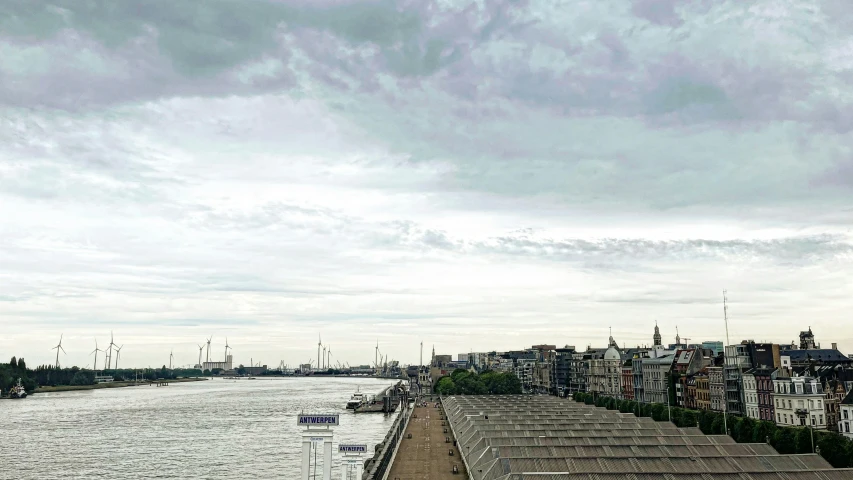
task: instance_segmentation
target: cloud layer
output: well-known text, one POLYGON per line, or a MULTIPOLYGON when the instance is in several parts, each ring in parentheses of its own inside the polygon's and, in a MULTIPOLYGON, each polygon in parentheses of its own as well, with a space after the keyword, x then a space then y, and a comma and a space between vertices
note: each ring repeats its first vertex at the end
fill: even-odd
POLYGON ((192 362, 196 343, 211 333, 234 344, 235 355, 293 364, 317 355, 312 345, 319 330, 340 359, 366 364, 378 336, 382 350, 408 363, 421 340, 449 353, 522 347, 534 343, 602 344, 610 324, 620 343, 648 343, 654 320, 695 340, 722 339, 720 291, 729 289, 733 337, 788 342, 810 324, 824 340, 853 351, 853 331, 844 325, 851 303, 853 148, 853 41, 847 32, 853 10, 845 1, 676 2, 671 0, 601 1, 567 6, 558 1, 320 1, 98 2, 10 0, 0 21, 0 303, 4 333, 0 351, 48 362, 52 337, 64 332, 72 346, 67 362, 85 365, 91 337, 114 329, 128 340, 127 361, 159 365, 173 347, 192 362))

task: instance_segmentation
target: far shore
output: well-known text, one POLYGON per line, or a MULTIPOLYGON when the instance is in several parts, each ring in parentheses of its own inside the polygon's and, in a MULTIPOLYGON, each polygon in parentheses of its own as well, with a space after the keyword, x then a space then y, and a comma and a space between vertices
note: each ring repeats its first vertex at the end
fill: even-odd
POLYGON ((48 386, 42 386, 37 388, 33 393, 42 393, 89 390, 108 388, 116 388, 136 386, 147 386, 151 384, 162 383, 178 383, 208 380, 208 378, 202 377, 184 378, 152 381, 130 382, 111 382, 88 385, 78 385, 48 386))

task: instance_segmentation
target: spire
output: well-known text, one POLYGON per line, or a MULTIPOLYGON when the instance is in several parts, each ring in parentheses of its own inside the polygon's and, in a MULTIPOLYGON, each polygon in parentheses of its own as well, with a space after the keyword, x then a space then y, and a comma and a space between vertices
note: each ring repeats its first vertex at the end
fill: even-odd
POLYGON ((660 333, 659 328, 656 321, 654 333, 653 338, 653 342, 654 340, 653 346, 661 346, 662 344, 661 334, 660 333))
POLYGON ((676 337, 676 344, 679 345, 681 344, 680 339, 680 337, 678 332, 678 328, 676 325, 676 331, 677 333, 675 339, 676 337))
POLYGON ((608 345, 608 347, 614 347, 618 348, 618 346, 614 339, 612 335, 612 327, 609 327, 610 333, 608 345))

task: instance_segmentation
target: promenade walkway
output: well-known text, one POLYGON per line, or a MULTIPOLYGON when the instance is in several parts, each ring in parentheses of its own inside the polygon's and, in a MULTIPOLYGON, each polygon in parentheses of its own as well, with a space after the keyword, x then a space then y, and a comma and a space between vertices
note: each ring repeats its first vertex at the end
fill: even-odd
POLYGON ((427 407, 416 407, 410 420, 389 474, 389 480, 458 480, 467 478, 459 451, 453 445, 449 426, 443 426, 440 417, 440 410, 429 403, 427 407), (460 474, 453 474, 452 469, 456 464, 460 474), (445 443, 445 437, 451 437, 451 443, 445 443), (453 457, 447 453, 451 449, 454 453, 453 457), (449 433, 443 433, 446 427, 449 433), (407 438, 409 434, 413 435, 411 439, 407 438))

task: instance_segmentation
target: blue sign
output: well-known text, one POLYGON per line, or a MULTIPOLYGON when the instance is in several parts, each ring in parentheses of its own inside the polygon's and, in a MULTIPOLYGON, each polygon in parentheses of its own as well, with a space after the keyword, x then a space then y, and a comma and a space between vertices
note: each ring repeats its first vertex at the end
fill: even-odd
POLYGON ((300 414, 298 417, 298 426, 339 426, 339 415, 335 414, 325 415, 304 415, 300 414))
POLYGON ((362 444, 360 445, 343 444, 339 444, 339 452, 350 453, 367 453, 367 445, 362 444))

